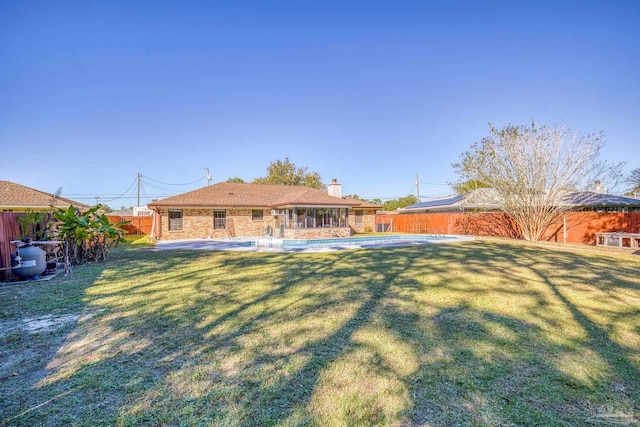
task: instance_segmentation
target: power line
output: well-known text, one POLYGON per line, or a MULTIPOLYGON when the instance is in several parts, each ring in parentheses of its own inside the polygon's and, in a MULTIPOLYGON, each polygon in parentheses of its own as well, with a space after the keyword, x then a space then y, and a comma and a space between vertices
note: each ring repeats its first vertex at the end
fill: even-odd
POLYGON ((407 197, 414 194, 413 193, 413 192, 416 187, 416 185, 413 185, 412 187, 405 197, 407 197))
POLYGON ((144 185, 147 186, 166 197, 172 195, 172 193, 171 192, 167 192, 164 188, 159 187, 149 182, 143 182, 144 185))
POLYGON ((168 183, 159 181, 146 176, 143 176, 144 178, 157 183, 165 185, 180 186, 191 185, 196 183, 207 179, 206 177, 198 179, 198 180, 187 183, 179 183, 181 184, 173 183, 168 183))
POLYGON ((141 185, 141 191, 144 197, 145 198, 149 199, 150 198, 147 193, 146 190, 145 186, 143 185, 141 185))
MULTIPOLYGON (((130 195, 122 196, 117 198, 113 198, 106 200, 102 200, 103 197, 99 195, 96 196, 74 197, 73 200, 95 200, 97 196, 99 198, 103 201, 109 201, 129 199, 137 199, 137 195, 130 195)), ((143 197, 141 195, 141 198, 163 198, 167 196, 166 195, 158 194, 147 194, 143 197)))
POLYGON ((434 185, 444 186, 448 186, 451 184, 445 183, 435 183, 420 181, 421 184, 434 185))
POLYGON ((103 201, 105 202, 109 202, 123 198, 128 194, 129 194, 131 190, 135 184, 137 180, 138 179, 134 179, 134 180, 128 188, 120 195, 116 197, 109 199, 103 201))
POLYGON ((177 186, 192 185, 196 183, 207 179, 206 177, 187 183, 178 184, 174 183, 168 183, 153 179, 138 173, 127 189, 122 193, 114 197, 113 194, 108 194, 91 196, 81 193, 65 195, 68 197, 72 197, 75 199, 93 200, 94 199, 99 200, 103 203, 112 202, 118 200, 126 200, 135 199, 138 206, 140 203, 141 192, 143 194, 143 198, 163 198, 172 195, 171 192, 167 192, 163 189, 152 184, 149 181, 160 184, 165 185, 177 186), (148 186, 155 190, 155 192, 159 192, 159 194, 148 194, 145 187, 148 186), (137 192, 131 193, 136 183, 138 187, 137 192), (142 178, 143 178, 148 181, 143 181, 142 178))
POLYGON ((105 200, 102 201, 104 202, 108 202, 112 201, 117 200, 127 194, 136 183, 137 181, 137 176, 132 182, 128 189, 119 196, 111 199, 105 200))

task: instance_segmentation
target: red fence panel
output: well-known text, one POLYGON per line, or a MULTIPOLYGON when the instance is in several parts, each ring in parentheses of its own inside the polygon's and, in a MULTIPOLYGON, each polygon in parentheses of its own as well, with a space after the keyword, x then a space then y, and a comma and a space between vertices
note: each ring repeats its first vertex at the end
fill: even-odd
MULTIPOLYGON (((380 214, 376 216, 376 229, 380 230, 379 224, 386 224, 383 230, 407 233, 436 233, 504 237, 519 238, 520 234, 512 220, 502 212, 483 212, 479 213, 469 212, 452 212, 448 213, 398 214, 380 214)), ((544 240, 570 243, 581 243, 595 245, 595 232, 617 232, 640 233, 640 212, 620 213, 568 212, 551 225, 545 235, 544 240)))
MULTIPOLYGON (((640 212, 620 213, 575 212, 568 212, 566 216, 566 226, 567 242, 572 243, 582 243, 595 245, 596 241, 595 233, 600 232, 617 232, 640 233, 640 212)), ((564 238, 563 220, 560 220, 552 226, 546 236, 546 240, 562 242, 564 238)))
POLYGON ((452 234, 463 234, 461 228, 457 223, 462 217, 463 213, 433 213, 429 214, 406 214, 376 215, 377 224, 387 224, 382 228, 376 227, 377 230, 393 231, 397 232, 423 234, 435 233, 452 234))
POLYGON ((8 212, 2 212, 0 215, 0 269, 0 278, 4 281, 8 280, 8 269, 11 265, 11 253, 14 249, 10 242, 13 240, 18 240, 20 237, 20 229, 17 220, 18 213, 8 212))
POLYGON ((151 234, 153 223, 153 216, 113 216, 107 215, 111 223, 114 224, 123 221, 131 221, 130 223, 122 227, 125 230, 130 234, 137 235, 147 235, 151 234))

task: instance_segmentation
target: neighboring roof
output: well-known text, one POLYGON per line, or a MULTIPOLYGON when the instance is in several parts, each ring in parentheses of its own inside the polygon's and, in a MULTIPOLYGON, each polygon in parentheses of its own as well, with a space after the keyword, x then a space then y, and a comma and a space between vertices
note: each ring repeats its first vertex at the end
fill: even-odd
MULTIPOLYGON (((446 210, 468 208, 483 208, 494 209, 499 206, 499 197, 496 191, 493 189, 477 189, 465 196, 459 195, 455 195, 432 199, 422 202, 417 203, 399 210, 400 212, 408 213, 417 211, 436 210, 446 210)), ((562 202, 567 205, 576 206, 600 207, 611 206, 636 206, 640 207, 640 199, 590 192, 575 192, 567 195, 562 202)))
POLYGON ((324 191, 308 187, 264 184, 238 183, 221 182, 216 184, 171 197, 149 203, 149 208, 162 207, 269 207, 273 208, 289 206, 316 206, 339 207, 368 207, 377 208, 378 206, 360 200, 349 198, 340 198, 329 195, 324 191))
POLYGON ((599 206, 636 206, 640 207, 640 199, 630 197, 605 194, 590 192, 582 192, 578 193, 573 193, 565 198, 565 202, 578 206, 592 206, 590 207, 599 206))
POLYGON ((452 195, 448 196, 429 199, 423 202, 419 202, 404 208, 399 209, 400 212, 405 211, 426 210, 435 208, 452 207, 457 207, 461 206, 462 195, 452 195))
POLYGON ((54 198, 53 194, 45 192, 8 181, 0 181, 0 208, 22 208, 39 209, 50 208, 53 200, 53 206, 57 208, 65 208, 71 205, 82 208, 89 206, 60 196, 54 198))
POLYGON ((109 212, 105 215, 114 216, 133 216, 133 209, 125 208, 127 209, 123 209, 116 211, 109 212))

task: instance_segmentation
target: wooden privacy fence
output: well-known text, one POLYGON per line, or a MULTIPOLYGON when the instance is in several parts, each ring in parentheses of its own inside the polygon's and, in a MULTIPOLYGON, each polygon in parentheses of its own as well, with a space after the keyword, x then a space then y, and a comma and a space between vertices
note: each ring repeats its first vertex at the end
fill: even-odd
POLYGON ((132 221, 128 224, 121 227, 129 233, 127 234, 138 235, 147 235, 151 234, 153 222, 153 216, 113 216, 107 215, 107 216, 112 224, 115 224, 122 221, 132 221))
MULTIPOLYGON (((516 226, 505 214, 498 212, 475 213, 471 212, 452 212, 448 213, 401 214, 377 214, 376 219, 376 230, 409 233, 435 233, 518 238, 520 236, 516 226)), ((557 221, 548 228, 543 240, 571 243, 596 244, 595 232, 617 232, 640 233, 640 212, 620 213, 568 212, 559 217, 557 221)))
POLYGON ((446 234, 462 234, 455 223, 462 218, 463 213, 431 213, 429 214, 402 214, 380 215, 376 215, 376 231, 388 231, 421 234, 437 233, 446 234))
POLYGON ((20 239, 20 228, 17 220, 18 214, 11 212, 2 212, 0 215, 0 279, 7 282, 9 270, 7 268, 11 267, 11 252, 16 248, 9 242, 20 239))

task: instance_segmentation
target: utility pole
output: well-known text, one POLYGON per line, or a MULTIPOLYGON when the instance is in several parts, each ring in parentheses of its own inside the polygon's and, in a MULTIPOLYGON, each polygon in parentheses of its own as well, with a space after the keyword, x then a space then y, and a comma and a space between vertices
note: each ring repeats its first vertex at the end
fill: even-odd
POLYGON ((95 197, 96 201, 96 205, 100 204, 99 203, 99 201, 100 197, 98 196, 95 197))
POLYGON ((416 186, 417 198, 419 202, 420 200, 420 196, 419 179, 419 174, 416 174, 416 186))
POLYGON ((135 206, 139 207, 140 205, 140 193, 141 177, 141 173, 138 173, 137 176, 137 205, 135 206))
POLYGON ((209 167, 206 167, 205 170, 206 172, 207 186, 209 186, 211 181, 211 176, 209 171, 209 167))

